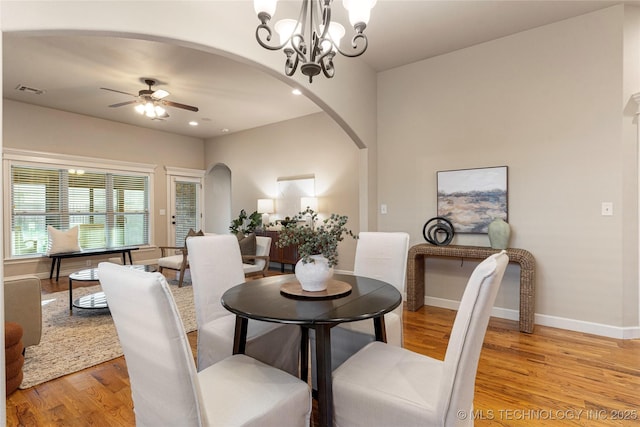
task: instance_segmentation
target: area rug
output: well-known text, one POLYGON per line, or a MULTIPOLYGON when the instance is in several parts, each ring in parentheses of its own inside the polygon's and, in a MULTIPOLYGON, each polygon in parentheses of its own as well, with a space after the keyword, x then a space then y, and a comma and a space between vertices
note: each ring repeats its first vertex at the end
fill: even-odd
MULTIPOLYGON (((123 354, 117 335, 114 323, 108 309, 92 310, 74 309, 73 315, 69 316, 69 292, 57 292, 42 296, 43 333, 40 344, 26 349, 23 371, 24 377, 19 388, 23 389, 117 358, 123 354)), ((183 321, 186 333, 196 330, 196 326, 192 287, 187 285, 181 288, 170 286, 183 321)), ((101 291, 100 285, 74 289, 73 294, 74 299, 86 295, 101 291)))

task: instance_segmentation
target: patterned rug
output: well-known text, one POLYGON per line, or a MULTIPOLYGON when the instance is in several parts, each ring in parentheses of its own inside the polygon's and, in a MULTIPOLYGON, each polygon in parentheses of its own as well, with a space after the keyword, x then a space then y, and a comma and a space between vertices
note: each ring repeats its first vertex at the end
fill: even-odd
MULTIPOLYGON (((43 332, 40 344, 26 349, 23 371, 24 377, 20 388, 24 389, 104 362, 123 355, 113 320, 108 309, 92 310, 74 309, 73 315, 69 316, 69 295, 66 291, 43 295, 42 300, 43 332)), ((196 325, 192 290, 192 286, 170 286, 187 332, 196 331, 196 325)), ((100 285, 74 289, 73 294, 74 299, 86 295, 100 291, 100 285)))

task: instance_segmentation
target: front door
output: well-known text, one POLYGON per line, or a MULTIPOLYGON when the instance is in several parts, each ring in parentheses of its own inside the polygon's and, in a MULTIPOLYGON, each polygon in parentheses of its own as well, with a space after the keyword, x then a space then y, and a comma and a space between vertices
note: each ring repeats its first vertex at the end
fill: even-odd
POLYGON ((196 231, 201 230, 202 216, 201 200, 202 188, 201 178, 177 176, 171 176, 171 188, 170 237, 170 245, 177 246, 183 246, 189 229, 196 231))

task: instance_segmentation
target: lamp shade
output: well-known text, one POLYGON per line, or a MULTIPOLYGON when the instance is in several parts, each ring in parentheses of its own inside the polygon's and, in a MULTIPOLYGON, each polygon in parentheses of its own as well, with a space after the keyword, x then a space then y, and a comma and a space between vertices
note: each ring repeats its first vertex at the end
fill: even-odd
POLYGON ((267 213, 273 213, 274 211, 274 203, 273 199, 258 199, 257 204, 257 211, 262 214, 267 213))
MULTIPOLYGON (((335 22, 331 22, 329 26, 328 34, 330 38, 336 46, 339 46, 341 40, 345 34, 345 28, 340 24, 335 22)), ((322 51, 325 52, 331 49, 335 49, 330 42, 326 41, 322 41, 322 51)), ((324 32, 324 26, 320 24, 320 30, 324 32)))
POLYGON ((351 25, 355 26, 356 24, 361 23, 368 24, 370 17, 370 13, 371 9, 375 6, 377 0, 343 0, 343 4, 345 8, 349 13, 349 18, 351 25))
POLYGON ((279 36, 280 43, 286 46, 284 47, 292 49, 294 44, 297 46, 299 45, 299 40, 291 38, 296 34, 301 34, 301 27, 296 20, 290 19, 283 19, 278 21, 275 25, 275 29, 279 36))
POLYGON ((256 14, 263 12, 269 15, 269 16, 273 16, 275 12, 277 4, 277 0, 254 0, 254 9, 256 14))
POLYGON ((301 211, 303 211, 309 208, 312 210, 317 212, 318 206, 318 199, 315 197, 302 197, 301 200, 301 211))

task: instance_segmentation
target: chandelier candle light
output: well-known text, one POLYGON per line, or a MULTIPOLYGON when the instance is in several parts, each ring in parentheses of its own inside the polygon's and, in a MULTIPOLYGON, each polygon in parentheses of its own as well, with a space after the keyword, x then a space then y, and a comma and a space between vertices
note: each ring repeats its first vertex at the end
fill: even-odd
POLYGON ((270 44, 273 32, 269 23, 275 12, 278 0, 254 0, 254 8, 261 23, 256 30, 256 39, 261 46, 270 50, 283 50, 286 56, 285 69, 285 74, 292 77, 301 62, 300 69, 303 74, 309 77, 309 82, 321 72, 328 78, 332 78, 335 73, 333 59, 337 52, 347 57, 356 57, 362 55, 368 47, 368 41, 364 33, 370 17, 370 12, 378 0, 343 0, 343 5, 349 14, 349 20, 355 31, 351 41, 351 50, 347 52, 340 49, 340 41, 345 34, 345 29, 341 24, 331 21, 331 4, 333 0, 301 0, 302 4, 299 15, 297 20, 285 19, 276 22, 275 29, 279 36, 279 45, 270 44))

